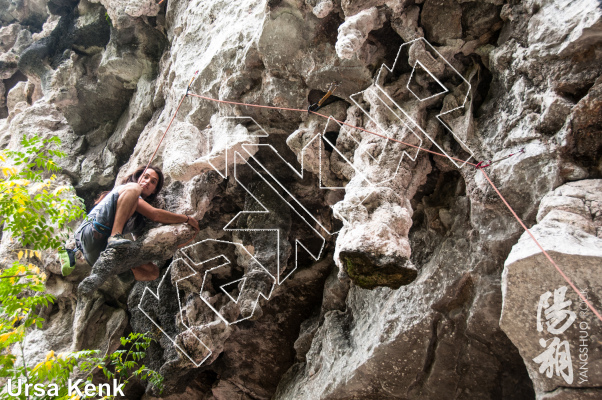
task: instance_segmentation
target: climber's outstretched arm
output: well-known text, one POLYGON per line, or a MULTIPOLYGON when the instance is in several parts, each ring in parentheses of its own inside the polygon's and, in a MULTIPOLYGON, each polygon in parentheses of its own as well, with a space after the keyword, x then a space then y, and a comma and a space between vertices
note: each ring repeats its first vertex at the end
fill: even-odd
POLYGON ((137 206, 136 211, 153 221, 165 224, 182 223, 187 223, 191 226, 197 231, 199 231, 199 227, 198 222, 194 219, 182 214, 173 213, 166 210, 156 208, 147 203, 147 202, 139 197, 137 206))

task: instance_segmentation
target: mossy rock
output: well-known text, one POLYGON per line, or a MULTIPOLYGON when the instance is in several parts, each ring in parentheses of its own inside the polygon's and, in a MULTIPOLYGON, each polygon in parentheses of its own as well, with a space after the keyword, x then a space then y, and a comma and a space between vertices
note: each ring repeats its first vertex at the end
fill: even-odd
POLYGON ((397 289, 402 286, 412 283, 417 278, 417 270, 406 258, 385 256, 377 257, 371 254, 354 251, 342 251, 339 256, 345 267, 345 269, 351 280, 357 285, 366 289, 373 289, 377 287, 388 287, 393 289, 397 289))

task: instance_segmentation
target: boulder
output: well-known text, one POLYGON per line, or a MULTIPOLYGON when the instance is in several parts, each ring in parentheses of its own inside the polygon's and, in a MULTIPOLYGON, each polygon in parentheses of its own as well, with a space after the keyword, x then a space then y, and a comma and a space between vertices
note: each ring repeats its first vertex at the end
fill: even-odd
POLYGON ((533 239, 526 232, 513 248, 505 263, 502 282, 504 300, 500 326, 520 351, 533 382, 538 398, 569 398, 580 395, 584 389, 600 387, 601 378, 602 353, 595 339, 602 323, 590 307, 600 310, 600 298, 598 282, 592 278, 602 274, 602 180, 583 180, 562 185, 542 198, 537 217, 537 224, 530 229, 532 233, 556 264, 558 269, 546 258, 533 239), (562 393, 554 392, 562 388, 562 393))

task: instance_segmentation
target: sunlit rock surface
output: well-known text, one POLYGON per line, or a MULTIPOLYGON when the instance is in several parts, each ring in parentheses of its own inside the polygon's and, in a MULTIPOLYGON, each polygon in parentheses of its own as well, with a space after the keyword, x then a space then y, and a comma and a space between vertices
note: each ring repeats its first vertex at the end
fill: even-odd
MULTIPOLYGON (((131 252, 104 254, 101 267, 127 272, 101 282, 83 266, 70 277, 60 277, 55 255, 46 254, 42 263, 58 302, 44 311, 45 327, 31 332, 26 352, 35 362, 51 350, 118 348, 118 338, 131 330, 152 332, 157 338, 144 362, 166 376, 164 398, 217 400, 244 399, 553 399, 597 398, 601 371, 596 320, 587 314, 591 336, 588 381, 579 383, 578 319, 569 332, 574 378, 570 385, 555 370, 549 378, 534 360, 543 350, 536 322, 539 297, 566 284, 541 255, 481 172, 469 164, 488 159, 498 161, 483 170, 511 206, 576 283, 592 288, 590 302, 601 310, 599 265, 602 104, 601 6, 596 0, 506 1, 419 0, 251 0, 131 1, 93 0, 0 1, 0 147, 17 148, 23 135, 59 136, 63 142, 62 179, 70 182, 90 208, 95 197, 151 158, 166 173, 165 187, 154 205, 199 219, 201 231, 194 236, 187 227, 150 225, 131 252), (127 268, 148 260, 160 266, 161 278, 152 282, 133 282, 127 268), (338 87, 317 112, 331 119, 307 112, 336 81, 338 87), (224 102, 248 103, 284 109, 256 108, 224 102), (225 264, 205 263, 210 253, 225 264), (194 94, 225 101, 220 103, 185 94, 194 94)), ((151 399, 158 395, 138 381, 127 387, 127 397, 151 399)), ((3 237, 0 250, 10 261, 12 245, 3 237)), ((568 287, 565 297, 578 307, 580 301, 568 287)))

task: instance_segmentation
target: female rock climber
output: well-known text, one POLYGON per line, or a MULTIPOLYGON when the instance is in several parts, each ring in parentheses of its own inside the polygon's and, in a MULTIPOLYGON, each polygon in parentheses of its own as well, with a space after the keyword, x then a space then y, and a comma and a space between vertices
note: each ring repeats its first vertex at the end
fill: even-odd
MULTIPOLYGON (((134 172, 122 180, 121 184, 111 191, 102 193, 96 202, 88 217, 75 232, 76 247, 81 250, 86 260, 90 266, 94 266, 102 251, 109 247, 120 247, 129 245, 133 242, 127 239, 122 235, 132 233, 135 237, 140 234, 145 223, 143 216, 155 222, 167 224, 178 223, 188 223, 195 231, 199 230, 198 222, 193 218, 153 207, 148 202, 152 201, 162 188, 164 181, 163 173, 158 167, 150 166, 145 170, 145 165, 137 168, 134 172)), ((149 281, 159 277, 159 269, 154 263, 147 263, 131 269, 136 280, 149 281)))

